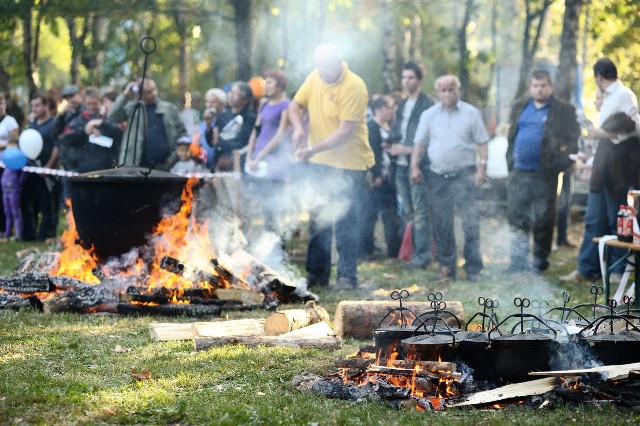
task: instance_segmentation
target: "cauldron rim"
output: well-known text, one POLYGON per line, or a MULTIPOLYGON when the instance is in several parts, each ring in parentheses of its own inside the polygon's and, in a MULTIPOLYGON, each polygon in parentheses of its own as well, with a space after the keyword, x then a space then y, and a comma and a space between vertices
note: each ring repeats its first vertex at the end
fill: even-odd
POLYGON ((186 182, 188 178, 173 173, 136 166, 124 166, 119 168, 99 170, 68 177, 69 181, 73 183, 78 182, 139 182, 143 181, 152 182, 175 182, 179 181, 186 182))

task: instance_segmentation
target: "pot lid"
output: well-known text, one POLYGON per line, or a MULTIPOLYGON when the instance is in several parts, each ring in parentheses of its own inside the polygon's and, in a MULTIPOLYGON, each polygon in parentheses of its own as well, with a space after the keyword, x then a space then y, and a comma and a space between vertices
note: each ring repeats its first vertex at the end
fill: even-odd
POLYGON ((497 341, 552 341, 555 339, 550 335, 546 335, 534 333, 525 333, 521 334, 507 334, 496 337, 491 339, 497 341))
POLYGON ((640 335, 636 332, 623 330, 618 334, 597 334, 589 336, 583 337, 583 339, 592 342, 612 342, 616 343, 631 342, 640 342, 640 335))
POLYGON ((68 177, 72 181, 84 181, 88 182, 105 181, 144 181, 144 180, 156 182, 173 181, 179 181, 186 182, 188 178, 176 174, 164 171, 135 166, 124 166, 118 168, 101 170, 84 173, 77 176, 68 177))
POLYGON ((455 344, 455 337, 449 333, 448 335, 442 334, 427 334, 429 335, 415 336, 405 339, 403 339, 401 343, 405 345, 409 345, 418 347, 423 346, 450 344, 455 344))
POLYGON ((457 336, 458 340, 466 342, 481 343, 489 343, 488 333, 485 331, 467 331, 458 334, 457 336))

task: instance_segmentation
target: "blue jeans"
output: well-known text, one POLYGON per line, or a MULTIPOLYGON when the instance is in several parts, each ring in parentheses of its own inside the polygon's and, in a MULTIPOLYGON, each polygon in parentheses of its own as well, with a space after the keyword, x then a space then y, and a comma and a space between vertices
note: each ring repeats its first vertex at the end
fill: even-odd
POLYGON ((359 218, 365 185, 365 171, 356 171, 336 168, 309 163, 308 168, 313 189, 317 199, 326 195, 326 202, 319 203, 310 209, 310 236, 307 255, 306 268, 309 279, 324 284, 328 284, 331 271, 331 249, 334 231, 338 255, 337 278, 349 278, 353 283, 357 282, 357 267, 359 248, 358 244, 360 227, 359 218))
POLYGON ((414 250, 413 257, 411 263, 422 266, 428 265, 431 261, 431 227, 430 212, 428 202, 427 187, 428 171, 423 169, 423 182, 417 185, 411 182, 410 177, 410 167, 398 166, 396 170, 396 185, 400 196, 403 202, 403 211, 405 221, 412 221, 412 231, 414 250))
MULTIPOLYGON (((611 195, 606 189, 601 192, 589 192, 587 202, 587 207, 584 219, 585 225, 584 237, 578 255, 578 272, 585 277, 596 277, 601 275, 599 257, 597 244, 593 243, 593 238, 605 235, 616 235, 616 227, 617 213, 621 204, 626 204, 626 191, 619 191, 611 195)), ((612 259, 614 262, 622 257, 622 252, 618 249, 612 251, 612 259)), ((613 272, 622 273, 625 265, 621 263, 613 272)))

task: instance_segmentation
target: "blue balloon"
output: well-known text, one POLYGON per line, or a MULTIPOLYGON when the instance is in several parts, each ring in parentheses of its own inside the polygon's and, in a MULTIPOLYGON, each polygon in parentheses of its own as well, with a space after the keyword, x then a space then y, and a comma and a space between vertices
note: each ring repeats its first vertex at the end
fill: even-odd
POLYGON ((3 151, 2 156, 2 161, 5 165, 6 168, 14 170, 19 170, 26 166, 27 162, 27 158, 21 150, 17 147, 9 147, 3 151))

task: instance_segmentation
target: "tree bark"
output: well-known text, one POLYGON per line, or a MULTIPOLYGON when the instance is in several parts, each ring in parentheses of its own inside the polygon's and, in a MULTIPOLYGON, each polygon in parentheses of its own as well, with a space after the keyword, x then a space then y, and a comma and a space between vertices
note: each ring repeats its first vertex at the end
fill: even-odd
POLYGON ((379 4, 379 8, 382 21, 381 25, 382 29, 382 54, 383 60, 382 71, 382 75, 384 87, 384 93, 389 93, 399 88, 398 83, 397 57, 395 37, 394 15, 387 0, 380 0, 379 4))
POLYGON ((575 76, 577 64, 577 36, 579 28, 579 19, 584 0, 565 0, 565 11, 563 19, 563 27, 560 41, 561 45, 559 56, 559 64, 557 77, 555 85, 554 94, 561 99, 570 102, 575 83, 575 76))
POLYGON ((528 78, 532 67, 535 54, 536 54, 543 24, 549 7, 553 0, 525 0, 525 26, 523 34, 522 49, 522 61, 519 73, 519 80, 518 87, 516 91, 516 95, 514 99, 518 99, 526 92, 528 84, 528 78), (532 3, 541 3, 538 9, 534 9, 532 3))
POLYGON ((252 70, 250 59, 252 56, 252 28, 251 24, 252 0, 233 0, 229 2, 235 10, 234 20, 235 36, 236 41, 237 79, 241 81, 247 81, 251 78, 252 70))
POLYGON ((458 30, 458 34, 459 66, 458 65, 459 73, 459 78, 463 89, 468 90, 469 88, 469 52, 467 44, 467 38, 466 29, 469 24, 474 6, 474 0, 466 0, 466 3, 464 15, 462 23, 458 30))
POLYGON ((29 93, 29 98, 39 91, 34 78, 34 56, 33 43, 34 45, 33 36, 32 8, 28 8, 24 17, 23 18, 23 59, 25 67, 25 76, 26 76, 29 93))
POLYGON ((275 336, 290 332, 290 331, 300 329, 319 322, 329 322, 329 315, 325 309, 316 305, 314 301, 309 301, 304 309, 292 309, 276 312, 267 317, 265 324, 265 333, 270 336, 275 336))
POLYGON ((176 2, 178 3, 174 13, 174 19, 177 33, 180 35, 179 40, 179 96, 180 102, 185 102, 185 96, 188 89, 187 86, 187 72, 188 64, 186 40, 187 40, 185 19, 184 12, 181 2, 176 2))

